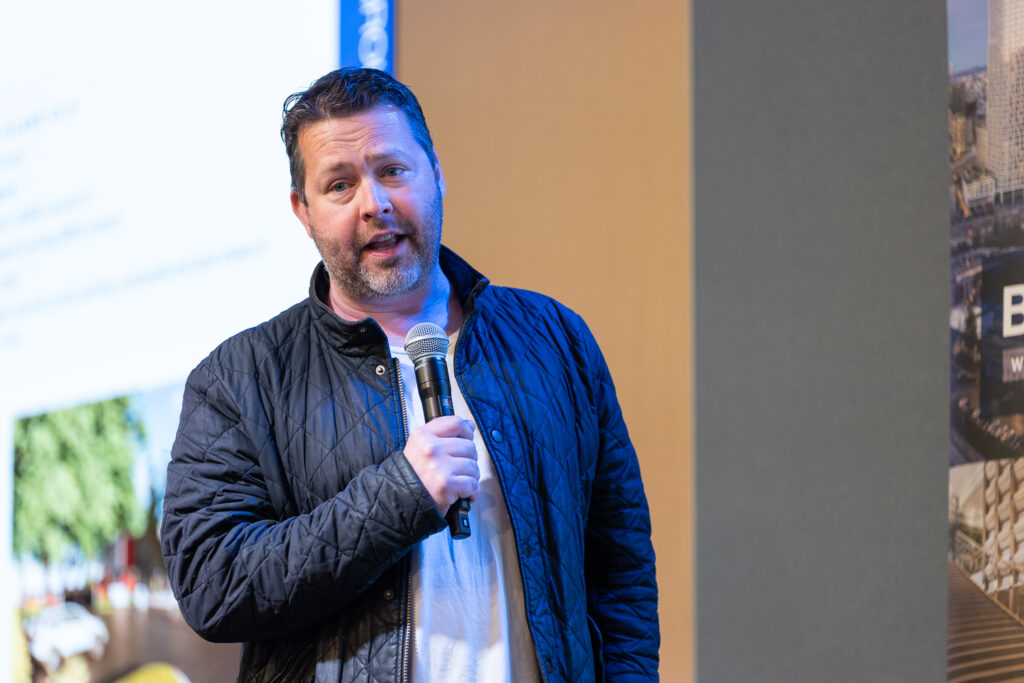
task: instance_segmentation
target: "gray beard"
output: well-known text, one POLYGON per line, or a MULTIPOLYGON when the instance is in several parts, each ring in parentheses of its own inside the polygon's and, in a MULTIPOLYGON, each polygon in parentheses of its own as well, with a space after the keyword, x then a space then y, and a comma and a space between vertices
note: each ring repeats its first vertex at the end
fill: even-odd
MULTIPOLYGON (((408 265, 399 268, 397 264, 379 264, 377 270, 369 270, 360 259, 354 269, 346 266, 345 259, 315 239, 331 281, 355 301, 375 301, 405 294, 413 290, 432 274, 438 262, 443 216, 443 201, 439 190, 430 211, 424 218, 424 227, 428 229, 421 231, 411 231, 408 224, 398 224, 404 234, 416 234, 416 243, 410 242, 414 258, 408 265)), ((387 227, 382 221, 374 225, 374 230, 383 230, 387 227)))
POLYGON ((361 261, 355 270, 334 267, 328 254, 323 255, 326 269, 331 279, 335 283, 353 299, 367 301, 391 297, 408 293, 417 287, 431 271, 438 258, 439 242, 433 239, 426 252, 417 250, 413 261, 404 267, 393 266, 369 270, 361 261))

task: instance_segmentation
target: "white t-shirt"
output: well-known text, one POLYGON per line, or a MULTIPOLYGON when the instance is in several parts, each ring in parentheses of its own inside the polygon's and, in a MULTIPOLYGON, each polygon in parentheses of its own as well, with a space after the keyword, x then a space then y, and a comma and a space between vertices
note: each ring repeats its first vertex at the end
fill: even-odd
MULTIPOLYGON (((477 426, 474 439, 481 474, 479 494, 470 511, 471 536, 454 541, 446 529, 425 539, 412 553, 412 597, 413 647, 412 680, 418 683, 485 681, 489 683, 540 681, 533 641, 526 622, 523 589, 516 548, 506 504, 492 461, 477 426)), ((416 384, 414 368, 403 348, 392 346, 390 351, 400 362, 410 432, 425 422, 416 384)), ((475 422, 454 377, 450 377, 455 415, 475 422)), ((458 334, 451 336, 447 360, 450 375, 458 334)))

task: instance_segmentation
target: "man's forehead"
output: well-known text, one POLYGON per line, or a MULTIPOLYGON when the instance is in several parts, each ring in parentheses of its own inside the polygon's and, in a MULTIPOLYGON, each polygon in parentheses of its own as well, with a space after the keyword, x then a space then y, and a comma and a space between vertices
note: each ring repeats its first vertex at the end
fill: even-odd
POLYGON ((415 159, 422 154, 429 165, 437 165, 433 157, 425 151, 415 138, 405 113, 395 107, 377 107, 346 116, 325 118, 308 124, 299 131, 298 142, 307 172, 319 176, 340 169, 367 164, 373 165, 385 160, 399 160, 405 163, 415 163, 415 159))

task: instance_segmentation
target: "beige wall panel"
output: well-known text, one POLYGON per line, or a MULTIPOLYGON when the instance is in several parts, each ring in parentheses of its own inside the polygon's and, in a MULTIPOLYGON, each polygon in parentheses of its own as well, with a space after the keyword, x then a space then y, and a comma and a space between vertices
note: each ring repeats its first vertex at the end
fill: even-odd
POLYGON ((497 284, 528 287, 554 296, 579 312, 590 324, 608 359, 641 464, 652 511, 660 590, 662 679, 669 681, 691 681, 694 655, 692 336, 690 62, 689 3, 668 0, 616 1, 399 0, 397 23, 397 76, 413 88, 425 110, 448 183, 444 240, 497 284))

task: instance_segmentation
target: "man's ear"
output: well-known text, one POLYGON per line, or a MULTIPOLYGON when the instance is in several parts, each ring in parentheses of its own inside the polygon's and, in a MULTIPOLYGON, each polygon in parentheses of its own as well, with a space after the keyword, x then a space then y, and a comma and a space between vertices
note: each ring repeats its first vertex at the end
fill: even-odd
POLYGON ((292 189, 290 193, 290 198, 293 212, 303 225, 308 236, 312 239, 312 233, 310 227, 308 205, 300 198, 297 190, 292 189))
POLYGON ((444 198, 446 194, 446 183, 439 159, 435 151, 432 159, 434 172, 437 184, 442 198, 444 198))

